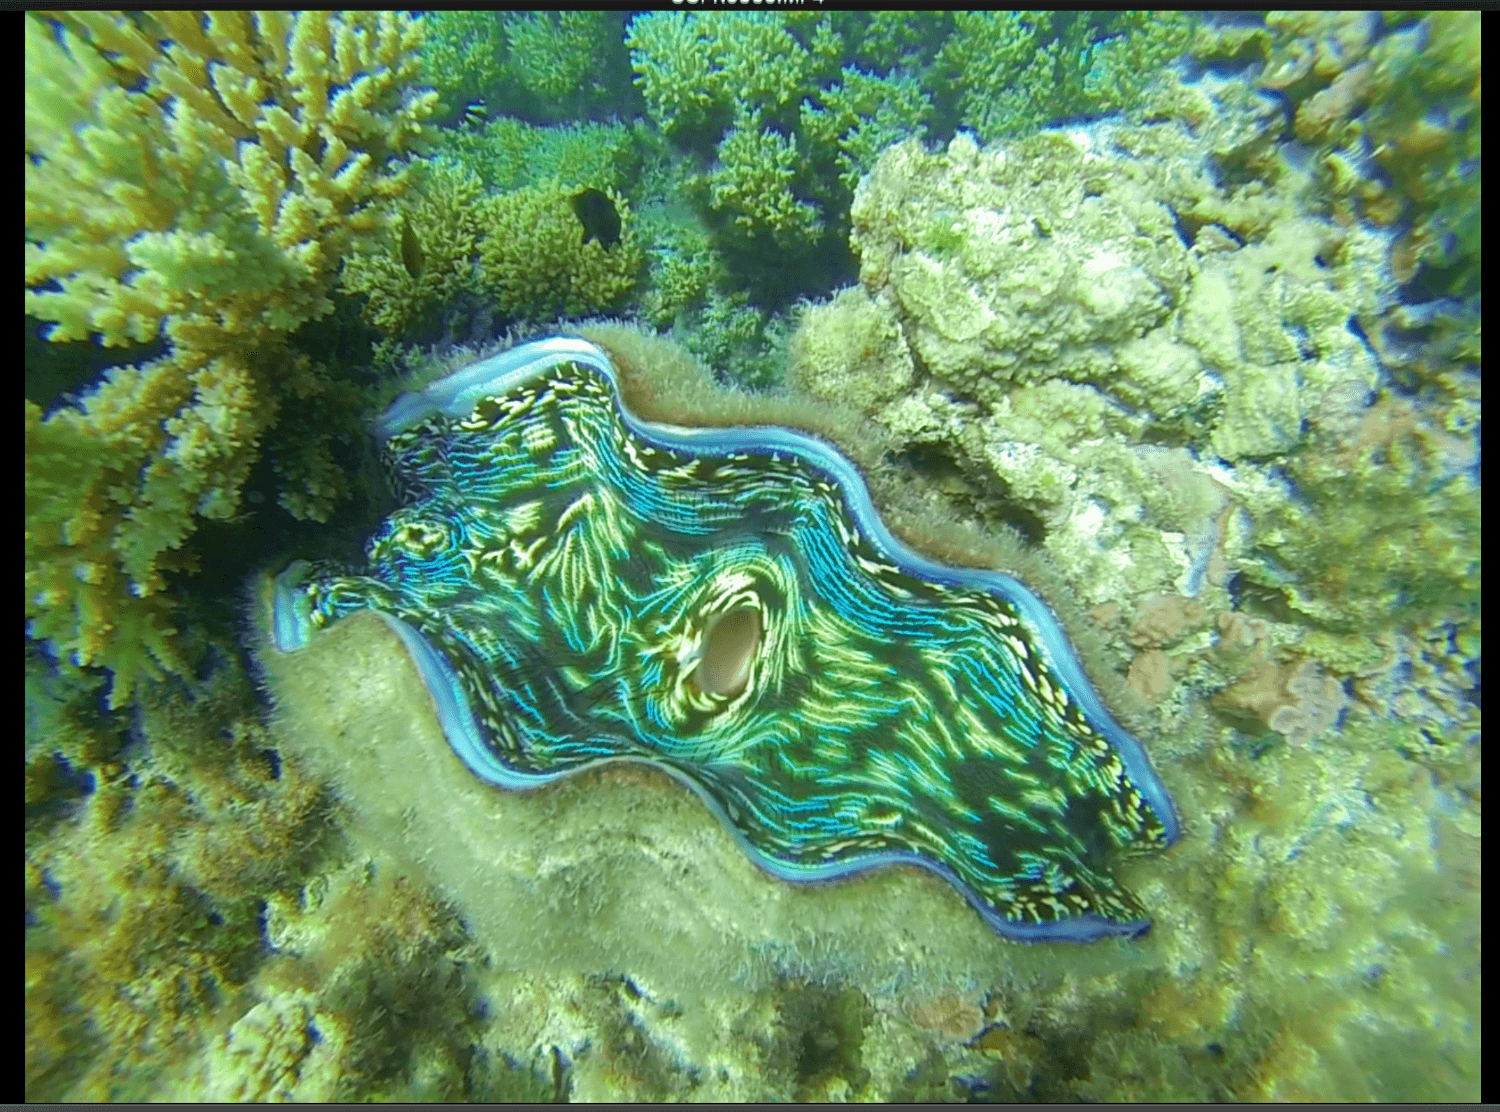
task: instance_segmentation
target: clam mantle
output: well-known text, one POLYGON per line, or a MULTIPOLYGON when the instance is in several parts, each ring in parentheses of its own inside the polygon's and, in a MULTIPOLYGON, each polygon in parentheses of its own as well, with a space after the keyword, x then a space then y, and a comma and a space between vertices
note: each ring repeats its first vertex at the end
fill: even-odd
POLYGON ((914 552, 886 529, 854 464, 811 434, 779 427, 687 428, 640 420, 621 403, 617 370, 605 350, 580 339, 556 338, 513 348, 400 398, 374 427, 403 505, 377 529, 364 575, 298 560, 275 579, 272 639, 280 652, 297 652, 313 631, 366 608, 391 625, 419 669, 451 747, 475 775, 503 789, 532 789, 598 763, 630 761, 653 765, 694 790, 759 866, 788 881, 825 881, 890 864, 914 864, 943 876, 1006 938, 1079 940, 1144 933, 1150 920, 1110 872, 1119 856, 1167 846, 1179 835, 1174 808, 1140 744, 1109 715, 1051 610, 1019 580, 995 571, 945 566, 914 552))

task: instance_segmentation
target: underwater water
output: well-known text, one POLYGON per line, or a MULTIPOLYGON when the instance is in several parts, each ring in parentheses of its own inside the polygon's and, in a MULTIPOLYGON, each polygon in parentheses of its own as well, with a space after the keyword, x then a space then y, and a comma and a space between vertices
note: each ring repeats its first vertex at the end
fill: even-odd
POLYGON ((1479 1020, 1479 22, 1477 13, 694 13, 57 13, 26 17, 26 1095, 29 1100, 1199 1101, 1479 1099, 1479 1020))

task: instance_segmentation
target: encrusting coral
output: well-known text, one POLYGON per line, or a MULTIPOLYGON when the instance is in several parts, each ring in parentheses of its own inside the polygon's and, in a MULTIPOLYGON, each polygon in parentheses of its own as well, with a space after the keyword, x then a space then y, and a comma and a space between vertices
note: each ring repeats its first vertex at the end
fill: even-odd
MULTIPOLYGON (((240 491, 285 405, 336 390, 317 365, 285 348, 291 331, 331 312, 330 290, 347 253, 381 227, 382 207, 406 191, 410 168, 399 158, 419 141, 434 95, 411 93, 421 23, 396 14, 171 13, 123 16, 84 11, 26 19, 26 312, 51 325, 51 341, 92 340, 107 347, 165 342, 166 354, 137 366, 117 366, 92 391, 49 415, 27 402, 26 610, 31 636, 52 640, 64 662, 107 667, 115 674, 112 702, 121 706, 140 675, 182 666, 173 650, 167 575, 193 565, 182 545, 202 518, 230 519, 238 511, 240 491)), ((300 516, 323 518, 342 489, 324 443, 302 441, 274 461, 288 482, 282 504, 300 516)))
MULTIPOLYGON (((1324 629, 1380 628, 1393 617, 1428 617, 1471 600, 1477 589, 1477 489, 1469 480, 1476 456, 1465 432, 1473 409, 1459 397, 1442 414, 1382 390, 1382 365, 1366 337, 1380 333, 1396 299, 1387 231, 1317 215, 1315 178, 1288 168, 1231 190, 1214 183, 1195 141, 1177 124, 1043 134, 983 151, 961 134, 942 155, 910 142, 887 150, 851 207, 865 296, 895 323, 934 386, 888 404, 880 419, 913 445, 944 453, 1005 492, 1017 515, 1059 555, 1069 546, 1099 565, 1094 603, 1116 597, 1096 548, 1098 502, 1073 502, 1068 493, 1090 483, 1108 500, 1143 501, 1192 547, 1193 577, 1207 571, 1227 527, 1226 505, 1245 507, 1257 526, 1242 575, 1324 629), (1184 445, 1237 469, 1216 477, 1189 459, 1169 466, 1160 447, 1145 453, 1110 442, 1111 429, 1158 444, 1184 445), (1265 463, 1279 459, 1303 498, 1290 500, 1265 463), (1123 478, 1143 466, 1182 477, 1166 482, 1123 478), (1409 500, 1413 489, 1426 492, 1417 510, 1409 500)), ((848 379, 851 354, 825 339, 793 341, 801 379, 848 379)), ((825 317, 829 309, 807 317, 807 323, 869 332, 871 324, 825 317)), ((1159 543, 1132 552, 1133 570, 1159 561, 1159 543)))
POLYGON ((1346 208, 1387 225, 1402 217, 1403 237, 1391 260, 1399 278, 1407 282, 1424 262, 1435 272, 1436 284, 1459 296, 1476 294, 1480 275, 1481 43, 1479 12, 1388 13, 1344 12, 1273 12, 1259 45, 1268 55, 1259 83, 1284 95, 1295 108, 1294 133, 1299 140, 1316 148, 1319 172, 1346 208))
MULTIPOLYGON (((888 149, 857 191, 851 212, 862 285, 805 312, 791 347, 795 383, 862 408, 895 439, 896 482, 930 479, 956 515, 1019 526, 1047 554, 1109 634, 1167 749, 1189 832, 1168 863, 1177 917, 1163 933, 1163 978, 1130 994, 1132 1019, 1103 1035, 1081 1089, 1112 1099, 1207 1086, 1252 1097, 1468 1090, 1477 1078, 1477 880, 1462 863, 1478 846, 1479 517, 1476 334, 1452 345, 1381 338, 1403 322, 1433 321, 1461 336, 1451 299, 1421 303, 1457 271, 1405 288, 1398 232, 1330 197, 1320 161, 1291 143, 1295 126, 1237 84, 1206 78, 1172 94, 1191 125, 1081 125, 981 146, 962 133, 941 153, 910 142, 888 149), (1212 1065, 1181 1067, 1159 1053, 1164 1045, 1213 1056, 1212 1065), (1385 1043, 1417 1048, 1370 1069, 1385 1043), (1403 351, 1410 375, 1394 376, 1387 352, 1403 351), (1440 1075, 1427 1067, 1438 1056, 1455 1064, 1440 1075), (1401 380, 1430 384, 1411 397, 1401 380), (891 390, 897 373, 916 389, 891 390)), ((1071 1008, 1055 997, 965 1045, 1002 1054, 1011 1083, 1034 1097, 1042 1042, 1078 1052, 1086 1019, 1029 1042, 1071 1008)))

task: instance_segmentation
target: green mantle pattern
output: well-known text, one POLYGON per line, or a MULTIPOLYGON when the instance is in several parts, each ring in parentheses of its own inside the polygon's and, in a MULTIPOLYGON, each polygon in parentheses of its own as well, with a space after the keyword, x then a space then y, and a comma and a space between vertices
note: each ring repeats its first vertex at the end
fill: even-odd
POLYGON ((1178 836, 1174 809, 1139 744, 1108 715, 1051 612, 1019 581, 999 573, 940 566, 905 547, 884 528, 854 465, 819 439, 783 428, 687 429, 642 422, 621 405, 609 357, 584 341, 553 339, 511 350, 399 400, 375 428, 403 503, 370 541, 368 575, 297 561, 277 581, 276 643, 294 652, 314 629, 366 608, 391 622, 421 670, 453 748, 475 774, 505 789, 531 788, 600 762, 628 760, 654 765, 695 790, 761 867, 790 881, 827 880, 886 864, 916 864, 944 876, 1007 938, 1080 940, 1145 932, 1150 920, 1109 872, 1118 856, 1164 847, 1178 836))

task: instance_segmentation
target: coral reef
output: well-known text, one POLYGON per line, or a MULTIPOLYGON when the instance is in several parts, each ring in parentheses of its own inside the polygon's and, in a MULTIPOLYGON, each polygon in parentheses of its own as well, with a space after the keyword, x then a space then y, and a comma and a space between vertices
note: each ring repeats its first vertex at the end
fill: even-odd
POLYGON ((954 28, 935 58, 936 80, 953 82, 960 91, 962 121, 986 141, 1025 133, 1061 118, 1147 109, 1163 68, 1184 54, 1192 37, 1193 21, 1183 12, 1124 11, 1115 13, 1019 11, 1015 12, 954 12, 954 28))
POLYGON ((710 19, 691 13, 650 13, 631 19, 626 40, 648 113, 666 135, 690 148, 712 151, 718 163, 702 180, 704 202, 731 250, 754 254, 772 248, 804 254, 840 233, 842 221, 828 218, 841 212, 853 185, 880 147, 895 137, 918 134, 932 114, 932 103, 915 81, 838 65, 847 44, 830 19, 804 14, 743 14, 710 19))
POLYGON ((645 261, 643 249, 634 233, 627 202, 618 195, 610 194, 622 227, 619 242, 608 246, 596 238, 588 238, 570 201, 583 183, 566 183, 556 180, 489 197, 480 212, 486 235, 480 245, 478 283, 498 312, 517 319, 536 320, 592 315, 617 308, 637 286, 645 261))
MULTIPOLYGON (((1264 28, 1238 51, 1265 59, 1257 83, 1287 98, 1294 110, 1293 134, 1316 151, 1313 159, 1330 195, 1348 212, 1382 223, 1406 226, 1391 263, 1401 282, 1409 281, 1424 267, 1436 289, 1463 297, 1477 292, 1481 259, 1480 218, 1480 22, 1477 13, 1278 12, 1269 17, 1264 28)), ((1197 46, 1208 57, 1224 50, 1212 31, 1197 46)))
POLYGON ((642 168, 644 146, 650 142, 639 126, 592 123, 536 127, 514 117, 500 116, 480 126, 468 126, 442 131, 433 149, 436 156, 479 175, 487 191, 501 191, 538 184, 551 178, 626 193, 635 187, 642 168))
POLYGON ((507 41, 502 22, 495 11, 443 11, 427 21, 421 52, 423 74, 438 93, 440 110, 448 114, 460 113, 468 103, 496 91, 507 75, 506 54, 507 41))
MULTIPOLYGON (((616 148, 592 142, 598 133, 618 139, 617 129, 541 130, 503 119, 492 124, 486 143, 512 122, 517 136, 542 135, 542 158, 530 161, 524 176, 532 177, 547 165, 559 167, 561 174, 491 194, 466 160, 445 156, 431 163, 423 185, 384 238, 352 253, 340 279, 343 290, 365 296, 364 317, 391 338, 434 334, 433 320, 446 315, 472 314, 487 329, 493 317, 508 322, 538 322, 619 310, 636 290, 646 264, 642 239, 626 199, 611 185, 621 177, 611 157, 629 149, 628 134, 616 148), (620 226, 609 243, 593 236, 578 214, 573 200, 586 189, 607 198, 620 226)), ((491 176, 509 180, 521 175, 519 162, 502 171, 490 162, 491 176)))
MULTIPOLYGON (((625 40, 647 112, 687 169, 662 196, 686 199, 704 226, 720 280, 705 288, 699 273, 693 299, 656 291, 656 277, 679 287, 690 260, 677 260, 676 236, 663 237, 652 252, 665 263, 654 267, 643 305, 653 319, 672 322, 674 338, 742 384, 760 386, 779 382, 789 305, 799 296, 819 296, 851 277, 853 261, 847 250, 848 204, 860 177, 871 170, 880 151, 895 141, 952 135, 955 128, 1027 129, 1064 111, 1144 113, 1190 39, 1190 20, 1172 14, 1092 20, 1069 16, 997 21, 986 15, 913 14, 900 20, 861 13, 766 13, 707 19, 692 13, 647 13, 631 19, 625 40)), ((643 213, 655 198, 648 186, 638 198, 643 213)))
MULTIPOLYGON (((797 12, 723 21, 678 13, 580 15, 54 15, 26 18, 27 321, 81 341, 28 341, 25 1087, 27 1099, 752 1100, 1476 1100, 1480 1093, 1479 426, 1481 19, 1468 11, 1207 16, 797 12), (439 374, 457 353, 409 349, 443 297, 480 316, 473 291, 403 301, 405 216, 427 272, 446 251, 421 173, 401 164, 433 111, 454 122, 434 150, 495 192, 589 185, 625 200, 647 266, 639 299, 622 302, 732 381, 790 381, 792 392, 731 405, 784 424, 823 415, 880 493, 904 492, 923 533, 966 522, 1000 539, 1048 594, 1148 746, 1183 815, 1183 841, 1122 874, 1158 919, 1140 943, 1027 948, 996 941, 939 880, 898 870, 808 892, 763 876, 693 800, 646 776, 608 770, 560 790, 498 795, 433 764, 445 752, 405 655, 370 629, 302 662, 272 720, 236 665, 244 646, 208 637, 205 598, 227 614, 273 503, 317 519, 360 477, 333 449, 371 407, 368 356, 345 363, 329 339, 358 324, 335 280, 347 260, 396 280, 379 368, 401 352, 439 374)), ((712 377, 672 363, 670 403, 691 411, 712 377)), ((336 519, 296 547, 363 534, 336 519)), ((566 302, 555 278, 538 312, 566 302)))
POLYGON ((64 719, 27 723, 28 816, 26 838, 27 1095, 30 1099, 139 1100, 175 1074, 207 1038, 205 1023, 228 1001, 234 1000, 263 959, 258 901, 273 890, 295 891, 317 868, 334 834, 331 799, 321 785, 278 761, 259 718, 253 691, 231 657, 216 655, 215 676, 184 691, 141 690, 136 696, 139 742, 131 747, 125 718, 97 715, 98 680, 68 694, 64 719), (65 793, 34 791, 31 785, 60 778, 71 787, 65 793))
MULTIPOLYGON (((395 159, 417 141, 431 96, 407 98, 421 26, 398 16, 197 15, 185 12, 138 18, 88 13, 26 19, 26 311, 49 323, 53 342, 91 338, 108 347, 161 341, 168 353, 141 365, 117 367, 95 388, 49 415, 27 402, 26 612, 32 637, 51 639, 63 661, 112 670, 114 704, 123 705, 139 676, 183 667, 172 647, 168 575, 194 564, 183 545, 201 518, 229 519, 282 407, 336 390, 316 365, 285 347, 290 332, 333 309, 328 295, 347 251, 379 227, 378 207, 407 188, 407 169, 395 159)), ((302 442, 277 462, 288 478, 286 508, 321 519, 341 492, 340 475, 324 448, 302 442)))
POLYGON ((349 256, 340 278, 341 287, 351 293, 368 295, 363 314, 370 322, 391 336, 404 332, 422 312, 445 304, 461 292, 474 288, 475 256, 485 228, 481 206, 483 190, 479 177, 462 165, 439 161, 431 167, 417 197, 402 210, 402 221, 394 226, 387 238, 349 256), (403 259, 402 238, 414 240, 420 252, 419 266, 403 259))
MULTIPOLYGON (((1349 629, 1393 612, 1431 615, 1472 598, 1477 586, 1477 489, 1470 481, 1475 449, 1462 434, 1447 433, 1431 414, 1387 393, 1370 405, 1381 382, 1380 362, 1366 342, 1396 305, 1387 259, 1389 236, 1311 215, 1297 198, 1311 186, 1289 172, 1276 192, 1260 181, 1234 195, 1218 189, 1176 124, 1146 128, 1046 134, 985 153, 961 136, 939 155, 909 143, 892 149, 862 186, 852 209, 866 297, 892 317, 930 381, 919 393, 885 403, 881 419, 914 446, 942 453, 1006 492, 1011 514, 1066 561, 1065 546, 1096 547, 1098 504, 1072 501, 1080 485, 1144 507, 1181 535, 1176 572, 1200 581, 1234 506, 1248 508, 1257 526, 1242 574, 1321 626, 1349 629), (1185 459, 1186 475, 1156 489, 1121 489, 1123 475, 1171 466, 1160 449, 1125 451, 1110 433, 1184 446, 1245 469, 1215 474, 1185 459), (1289 500, 1264 461, 1280 460, 1303 497, 1289 500), (1420 510, 1393 514, 1397 491, 1427 490, 1420 510), (1179 235, 1183 226, 1198 229, 1190 246, 1179 235)), ((810 341, 794 340, 805 377, 840 384, 853 372, 842 347, 809 364, 810 341)), ((1126 566, 1134 577, 1165 555, 1158 542, 1137 536, 1126 566)), ((1135 593, 1099 566, 1090 603, 1135 593)), ((1122 523, 1134 512, 1115 505, 1110 516, 1122 523)))
POLYGON ((515 115, 544 121, 624 116, 637 105, 631 103, 627 58, 622 46, 624 14, 598 10, 554 12, 447 11, 426 15, 427 34, 421 52, 424 75, 441 97, 441 114, 447 119, 463 113, 470 104, 503 104, 515 115))
POLYGON ((1191 37, 1191 22, 1180 14, 1141 12, 1096 21, 1074 15, 968 13, 910 18, 899 29, 877 17, 755 14, 709 19, 690 13, 652 13, 631 20, 626 40, 648 112, 665 134, 689 147, 713 150, 719 164, 709 176, 708 206, 738 235, 804 250, 823 239, 828 227, 842 234, 842 209, 860 176, 871 168, 879 151, 893 141, 922 136, 930 125, 974 127, 985 138, 1033 128, 1060 115, 1144 109, 1165 65, 1183 53, 1191 37), (961 90, 952 106, 947 89, 961 90))
MULTIPOLYGON (((1190 836, 1175 863, 1205 879, 1172 881, 1182 896, 1167 959, 1172 988, 1153 988, 1134 1013, 1144 1026, 1109 1038, 1117 1068, 1090 1067, 1101 1097, 1177 1091, 1215 1076, 1226 1091, 1257 1097, 1427 1090, 1399 1065, 1368 1068, 1391 1039, 1471 1049, 1476 968, 1470 871, 1462 862, 1477 835, 1478 488, 1471 389, 1457 360, 1426 380, 1447 386, 1412 400, 1393 387, 1385 362, 1367 341, 1410 312, 1396 272, 1403 241, 1330 206, 1324 180, 1300 159, 1272 161, 1251 141, 1260 107, 1211 82, 1178 93, 1210 98, 1195 139, 1174 124, 1068 130, 983 148, 960 136, 941 154, 908 143, 887 150, 852 204, 862 286, 805 312, 793 344, 795 381, 863 408, 902 445, 902 470, 930 481, 959 516, 1016 526, 1048 553, 1122 654, 1134 649, 1128 680, 1176 742, 1190 836), (875 351, 893 344, 908 349, 916 389, 898 394, 865 367, 875 351), (1175 1074, 1148 1045, 1152 1038, 1209 1048, 1213 1067, 1175 1074), (1358 984, 1384 1002, 1329 1008, 1358 984), (1280 986, 1291 968, 1312 987, 1298 1002, 1280 986), (1250 161, 1259 173, 1239 186, 1221 168, 1250 161), (1436 889, 1452 907, 1418 909, 1436 889), (1409 823, 1433 832, 1409 845, 1409 823), (1419 682, 1444 694, 1417 699, 1419 682)), ((969 1043, 1008 1059, 990 1084, 1017 1085, 1017 1063, 1043 1052, 1014 1021, 969 1043)), ((1452 1093, 1473 1082, 1466 1066, 1444 1075, 1452 1093)), ((907 360, 885 356, 880 364, 905 380, 907 360)))

